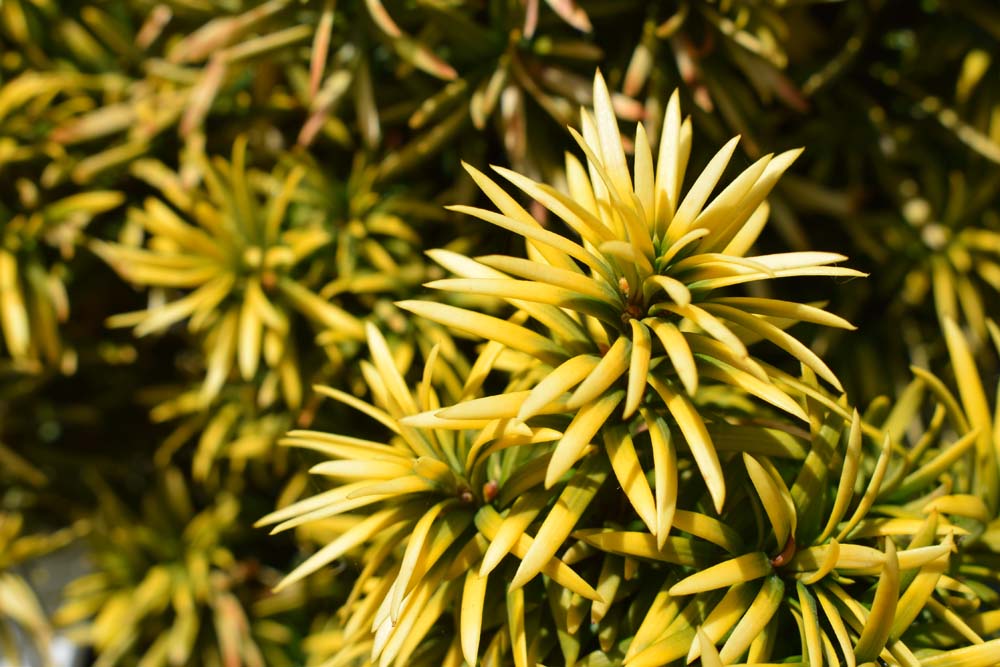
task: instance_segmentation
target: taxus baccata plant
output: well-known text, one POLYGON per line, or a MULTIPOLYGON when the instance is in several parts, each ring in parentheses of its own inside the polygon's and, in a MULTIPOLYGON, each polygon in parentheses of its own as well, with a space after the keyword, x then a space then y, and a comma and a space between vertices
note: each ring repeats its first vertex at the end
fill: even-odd
POLYGON ((925 456, 947 410, 963 425, 963 409, 947 389, 939 395, 933 425, 911 454, 894 445, 914 413, 914 391, 889 411, 872 406, 871 424, 825 395, 809 372, 800 379, 814 390, 807 429, 728 424, 717 429, 731 464, 726 481, 740 490, 718 516, 685 451, 676 452, 666 423, 635 434, 638 450, 655 452, 660 438, 675 469, 655 492, 666 501, 672 534, 661 542, 636 515, 622 514, 622 488, 609 483, 615 464, 592 452, 554 493, 544 489, 544 471, 555 442, 566 435, 549 424, 508 431, 510 420, 487 420, 461 431, 446 422, 413 428, 427 417, 401 418, 454 393, 474 395, 484 375, 474 374, 463 387, 434 381, 441 359, 432 353, 417 389, 408 390, 378 331, 369 330, 372 365, 366 365, 372 404, 331 389, 324 392, 359 409, 384 426, 389 436, 384 442, 324 432, 294 431, 284 443, 333 457, 311 471, 337 482, 330 490, 279 510, 262 521, 283 530, 341 517, 334 539, 291 573, 282 585, 290 585, 355 550, 358 578, 347 602, 313 643, 326 648, 325 664, 547 664, 668 665, 700 657, 704 664, 764 663, 859 664, 880 659, 885 664, 988 665, 996 658, 997 642, 983 642, 949 653, 934 650, 943 635, 950 646, 996 622, 979 610, 963 619, 939 600, 976 590, 954 578, 955 551, 981 533, 990 514, 985 501, 942 478, 946 464, 968 450, 978 431, 965 432, 935 456, 925 456), (798 640, 784 640, 786 627, 798 627, 798 640))
POLYGON ((154 462, 158 465, 165 465, 178 458, 185 460, 180 454, 188 444, 193 446, 190 461, 191 476, 197 483, 225 486, 226 468, 232 469, 238 477, 246 473, 248 467, 262 465, 271 470, 280 477, 288 470, 288 456, 275 449, 278 438, 292 427, 292 416, 286 411, 260 406, 261 393, 251 384, 226 388, 225 395, 206 408, 201 397, 200 387, 195 387, 155 406, 150 415, 154 421, 171 421, 173 428, 154 453, 154 462))
POLYGON ((165 468, 136 512, 123 505, 110 489, 100 484, 102 509, 87 537, 100 568, 71 582, 54 620, 64 626, 87 620, 87 624, 74 626, 71 631, 96 646, 98 667, 131 664, 156 665, 292 665, 291 656, 280 647, 294 639, 296 630, 285 624, 285 613, 303 605, 308 596, 303 588, 289 591, 284 600, 269 595, 280 574, 260 563, 254 556, 233 551, 233 535, 246 530, 237 520, 241 509, 238 497, 220 492, 209 506, 200 507, 177 468, 165 468))
POLYGON ((289 314, 304 316, 340 330, 346 338, 360 336, 357 321, 288 276, 333 238, 319 211, 306 211, 298 225, 293 222, 288 208, 295 206, 296 189, 304 173, 296 169, 276 178, 278 188, 265 190, 266 204, 249 180, 245 139, 236 143, 232 162, 219 161, 204 170, 206 194, 191 198, 161 165, 148 165, 148 170, 163 177, 162 187, 175 196, 173 204, 195 219, 188 222, 164 201, 151 197, 143 208, 130 211, 132 226, 125 229, 141 243, 146 232, 150 233, 146 249, 135 243, 95 243, 94 250, 131 282, 147 286, 185 291, 162 307, 115 316, 110 326, 133 326, 137 335, 160 332, 183 320, 190 330, 201 335, 206 349, 206 375, 201 394, 206 403, 216 396, 235 367, 244 380, 254 379, 260 370, 277 376, 287 403, 294 407, 301 403, 302 387, 289 314))
POLYGON ((75 351, 64 347, 60 327, 70 317, 70 306, 64 281, 67 260, 72 258, 85 226, 97 216, 119 206, 124 200, 123 194, 112 191, 94 191, 72 195, 50 202, 43 201, 36 184, 27 179, 18 179, 16 183, 17 200, 0 203, 0 218, 3 222, 2 246, 0 250, 0 319, 5 356, 18 369, 36 373, 46 367, 72 372, 75 364, 75 351))
MULTIPOLYGON (((362 364, 371 402, 329 387, 317 390, 368 415, 388 432, 384 439, 318 431, 292 431, 283 443, 328 456, 310 471, 332 480, 330 489, 282 508, 261 520, 281 531, 340 516, 336 537, 287 575, 287 586, 354 552, 357 576, 354 591, 316 642, 332 653, 322 664, 596 664, 653 667, 701 660, 706 665, 744 663, 990 665, 1000 649, 1000 640, 940 652, 932 638, 936 625, 956 615, 934 595, 947 589, 953 555, 982 534, 995 501, 997 451, 981 438, 974 467, 955 488, 934 489, 946 472, 940 460, 955 461, 982 433, 955 415, 956 439, 929 460, 922 456, 940 432, 941 410, 912 455, 900 443, 902 427, 917 414, 910 389, 892 411, 850 412, 834 373, 785 329, 800 321, 851 328, 845 321, 814 306, 760 297, 720 297, 717 289, 766 279, 807 275, 858 276, 853 270, 828 266, 843 256, 812 252, 746 256, 767 220, 766 195, 794 156, 764 157, 707 203, 733 150, 726 147, 680 196, 691 136, 675 101, 668 107, 656 172, 643 128, 637 129, 635 171, 629 172, 607 89, 597 75, 594 117, 585 112, 578 141, 588 165, 567 157, 568 195, 500 168, 499 173, 556 214, 583 238, 579 243, 542 225, 494 182, 474 169, 471 175, 501 212, 459 207, 527 239, 527 258, 492 255, 475 260, 441 250, 431 256, 461 277, 429 284, 438 289, 506 299, 516 310, 507 320, 440 303, 406 301, 401 307, 486 341, 468 375, 457 383, 434 349, 411 389, 380 332, 368 325, 370 361, 362 364), (793 375, 750 356, 746 345, 768 339, 800 361, 801 372, 793 375), (502 393, 487 394, 494 373, 507 378, 502 393)), ((971 355, 954 322, 946 330, 957 374, 967 381, 971 355)), ((983 398, 962 393, 978 422, 983 398)), ((939 404, 962 408, 946 389, 939 404)), ((912 386, 933 381, 925 371, 912 386)))
MULTIPOLYGON (((537 360, 521 372, 532 377, 522 390, 464 408, 471 418, 513 418, 522 421, 548 410, 569 391, 563 409, 577 412, 575 438, 566 438, 555 451, 545 479, 549 487, 577 461, 589 441, 622 402, 622 418, 627 420, 656 393, 687 440, 719 511, 726 498, 721 466, 693 400, 704 381, 725 383, 804 420, 804 411, 783 389, 780 372, 750 356, 746 345, 761 339, 779 346, 839 389, 839 380, 821 359, 783 329, 801 321, 851 329, 850 323, 815 306, 759 297, 734 296, 726 288, 770 279, 803 276, 860 276, 859 272, 833 265, 847 258, 836 253, 806 252, 747 256, 768 218, 767 195, 800 151, 760 158, 709 201, 733 153, 737 138, 721 149, 686 192, 681 192, 693 138, 690 121, 682 120, 676 93, 667 107, 656 165, 641 123, 636 130, 635 165, 630 175, 606 85, 599 74, 594 85, 595 110, 582 114, 583 135, 573 132, 586 158, 586 165, 567 153, 568 194, 499 167, 496 172, 558 216, 582 242, 540 226, 508 193, 482 173, 470 168, 473 177, 500 212, 462 206, 454 208, 521 235, 528 243, 528 259, 494 255, 475 260, 439 251, 433 257, 462 278, 432 282, 429 286, 453 292, 502 297, 545 328, 543 335, 521 325, 442 304, 405 301, 403 308, 464 332, 492 340, 537 360)), ((457 409, 441 415, 459 419, 457 409)))
MULTIPOLYGON (((378 197, 367 188, 364 173, 352 178, 358 188, 345 192, 348 203, 342 216, 331 204, 322 173, 309 179, 307 164, 278 165, 270 174, 258 174, 249 167, 245 137, 235 142, 232 160, 201 161, 204 190, 191 194, 162 163, 138 162, 135 171, 159 188, 168 201, 151 196, 142 209, 132 208, 119 243, 95 241, 91 247, 129 282, 154 289, 150 309, 112 316, 109 325, 133 327, 137 336, 163 332, 183 321, 204 347, 205 375, 200 397, 205 405, 215 399, 235 371, 244 382, 257 381, 273 395, 275 386, 289 408, 300 408, 305 388, 297 345, 308 323, 320 336, 319 345, 331 365, 343 366, 345 356, 363 336, 361 321, 329 298, 348 291, 363 300, 366 293, 394 292, 423 278, 423 264, 413 259, 417 236, 387 205, 375 206, 378 197)), ((265 406, 274 401, 264 396, 260 402, 265 406)))
POLYGON ((0 638, 33 632, 42 653, 51 626, 91 645, 100 665, 528 665, 757 664, 971 667, 999 664, 996 360, 997 61, 1000 13, 984 0, 890 3, 879 0, 668 0, 210 0, 1 0, 0 34, 0 514, 7 517, 0 546, 0 638), (56 547, 87 529, 88 577, 65 590, 57 623, 45 622, 25 592, 43 545, 56 547))

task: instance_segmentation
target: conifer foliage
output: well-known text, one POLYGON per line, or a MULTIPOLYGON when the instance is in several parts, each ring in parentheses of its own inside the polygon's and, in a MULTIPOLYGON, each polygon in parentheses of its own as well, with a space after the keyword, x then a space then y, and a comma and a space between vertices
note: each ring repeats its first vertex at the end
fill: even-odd
POLYGON ((265 0, 0 0, 0 654, 11 664, 45 664, 57 633, 76 641, 97 667, 650 667, 795 664, 812 667, 992 667, 1000 663, 1000 307, 1000 105, 995 70, 1000 51, 1000 12, 988 2, 849 0, 265 0), (82 574, 53 594, 53 554, 74 560, 82 574))

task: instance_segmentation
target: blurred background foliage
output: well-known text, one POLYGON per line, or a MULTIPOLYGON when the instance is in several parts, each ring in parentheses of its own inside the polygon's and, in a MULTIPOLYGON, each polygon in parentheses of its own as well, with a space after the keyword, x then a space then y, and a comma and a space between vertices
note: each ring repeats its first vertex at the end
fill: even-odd
MULTIPOLYGON (((477 345, 393 305, 418 295, 499 315, 497 300, 440 292, 427 296, 422 284, 446 275, 424 252, 435 247, 471 255, 524 250, 509 236, 442 207, 483 201, 462 165, 501 165, 565 190, 564 152, 574 148, 564 125, 579 126, 579 107, 593 105, 592 72, 603 70, 626 141, 639 120, 654 138, 673 90, 693 122, 695 175, 727 138, 742 135, 728 173, 735 174, 766 153, 807 147, 769 198, 772 223, 756 243, 761 253, 814 248, 842 252, 868 280, 774 282, 755 295, 820 303, 860 327, 857 332, 803 325, 795 331, 837 373, 853 406, 872 406, 863 418, 882 429, 885 413, 916 444, 943 404, 959 437, 969 428, 941 392, 916 407, 914 372, 954 384, 944 322, 958 321, 991 406, 995 404, 995 320, 1000 312, 1000 9, 988 0, 271 0, 0 0, 0 637, 11 623, 44 646, 53 623, 73 625, 107 665, 323 665, 343 642, 336 609, 351 592, 355 572, 327 571, 272 596, 269 589, 313 551, 344 529, 331 518, 273 539, 251 525, 273 509, 327 488, 304 472, 322 457, 276 444, 293 427, 367 435, 348 406, 324 400, 316 384, 361 397, 366 391, 366 322, 376 323, 404 376, 419 383, 422 363, 437 344, 449 396, 460 397, 477 345), (86 541, 92 573, 72 585, 56 618, 47 620, 18 573, 18 563, 73 540, 86 541)), ((791 372, 788 358, 765 347, 754 354, 791 372)), ((525 198, 523 204, 544 223, 549 212, 525 198)), ((433 646, 413 659, 440 663, 433 646)))

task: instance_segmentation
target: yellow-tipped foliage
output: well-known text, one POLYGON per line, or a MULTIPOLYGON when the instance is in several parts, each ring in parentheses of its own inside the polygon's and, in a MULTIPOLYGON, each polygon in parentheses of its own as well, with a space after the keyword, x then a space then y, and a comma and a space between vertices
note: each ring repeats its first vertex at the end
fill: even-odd
POLYGON ((404 285, 420 282, 423 266, 406 261, 418 236, 371 191, 371 171, 359 168, 346 189, 347 207, 338 207, 330 190, 334 187, 315 165, 302 161, 279 165, 269 175, 250 168, 246 138, 236 141, 231 162, 218 158, 200 163, 204 178, 202 187, 191 192, 164 165, 145 160, 134 167, 137 174, 158 188, 166 199, 149 197, 142 208, 131 209, 119 243, 94 241, 92 248, 129 282, 152 289, 148 309, 110 317, 110 326, 133 327, 137 336, 163 332, 184 322, 204 345, 205 373, 201 397, 206 404, 216 397, 234 373, 247 382, 258 381, 267 396, 279 393, 291 408, 298 408, 308 387, 295 335, 311 324, 329 364, 337 368, 364 337, 363 319, 349 312, 337 299, 348 292, 377 311, 379 293, 395 294, 404 285), (321 270, 319 260, 331 261, 333 270, 321 270))
MULTIPOLYGON (((471 259, 440 250, 431 256, 458 277, 428 284, 444 292, 501 298, 529 317, 523 325, 447 305, 408 301, 399 306, 467 334, 495 341, 530 357, 524 372, 534 378, 514 416, 523 421, 554 409, 563 400, 566 410, 600 415, 600 421, 630 419, 641 406, 661 402, 694 454, 718 511, 725 501, 725 486, 718 457, 696 401, 699 387, 718 382, 804 421, 806 414, 779 373, 751 356, 747 346, 762 340, 777 346, 839 390, 841 385, 826 363, 784 329, 801 322, 851 329, 850 323, 815 306, 762 297, 741 296, 730 287, 780 278, 808 276, 860 277, 859 272, 835 265, 847 258, 834 253, 806 252, 754 255, 750 252, 768 217, 767 195, 801 151, 761 158, 714 195, 739 140, 729 142, 683 192, 692 140, 691 123, 681 116, 678 95, 672 96, 665 113, 655 167, 650 144, 641 125, 637 128, 633 169, 629 169, 608 89, 599 73, 594 82, 594 112, 582 112, 583 135, 571 130, 586 160, 566 154, 567 191, 563 192, 506 169, 496 168, 497 173, 560 220, 571 234, 543 226, 494 180, 469 165, 467 170, 498 211, 464 206, 451 207, 524 237, 528 259, 497 255, 471 259)), ((567 437, 554 453, 545 482, 550 485, 579 459, 585 441, 567 437)))
MULTIPOLYGON (((606 462, 593 456, 556 490, 545 491, 544 467, 563 431, 547 426, 530 428, 512 418, 494 418, 477 413, 471 400, 464 421, 426 416, 443 402, 480 392, 471 376, 464 386, 446 381, 454 373, 436 346, 428 356, 422 378, 412 391, 382 334, 370 323, 367 332, 371 361, 361 365, 372 398, 370 404, 336 389, 317 387, 317 391, 366 414, 388 432, 385 441, 299 429, 282 440, 285 445, 314 451, 331 459, 312 467, 312 472, 333 482, 331 488, 283 507, 259 521, 280 531, 337 519, 332 539, 288 574, 279 590, 343 558, 361 570, 343 614, 345 641, 369 646, 373 662, 384 665, 407 665, 426 635, 446 623, 452 609, 461 609, 460 624, 453 636, 453 649, 471 658, 482 650, 496 650, 522 660, 527 643, 538 639, 536 626, 525 624, 522 587, 535 584, 540 574, 555 585, 591 601, 602 601, 601 595, 557 554, 608 478, 606 462), (493 649, 478 645, 485 619, 499 605, 507 610, 499 631, 510 638, 493 649)), ((488 350, 475 366, 489 371, 488 350)))

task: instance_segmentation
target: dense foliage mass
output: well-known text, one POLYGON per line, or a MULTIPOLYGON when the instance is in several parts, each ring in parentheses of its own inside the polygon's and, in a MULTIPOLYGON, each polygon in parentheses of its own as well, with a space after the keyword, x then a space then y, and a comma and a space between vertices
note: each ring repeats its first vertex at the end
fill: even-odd
POLYGON ((544 0, 0 0, 0 650, 13 665, 44 657, 55 632, 82 643, 100 667, 455 667, 747 665, 990 667, 1000 664, 1000 326, 1000 8, 985 0, 544 0), (84 571, 50 606, 38 599, 37 563, 63 548, 77 549, 84 571))

